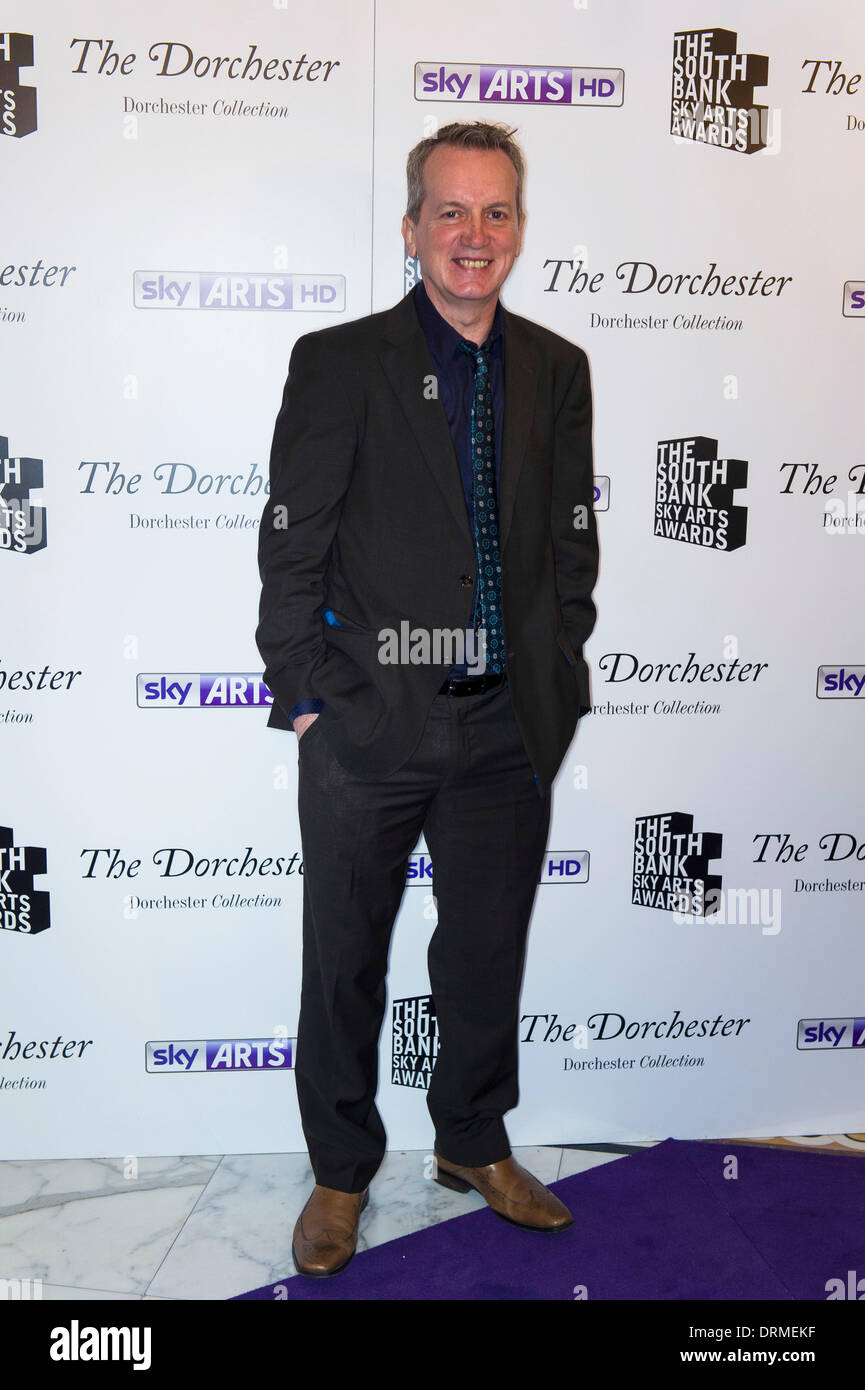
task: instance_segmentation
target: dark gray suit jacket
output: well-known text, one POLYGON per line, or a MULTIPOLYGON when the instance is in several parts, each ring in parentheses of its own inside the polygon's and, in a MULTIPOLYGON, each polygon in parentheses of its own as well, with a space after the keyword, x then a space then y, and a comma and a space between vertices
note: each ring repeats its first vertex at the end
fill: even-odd
MULTIPOLYGON (((265 663, 264 679, 275 698, 268 725, 288 730, 288 710, 305 697, 322 698, 321 730, 342 766, 363 779, 389 775, 408 759, 421 737, 429 706, 452 665, 384 664, 380 659, 380 632, 399 628, 464 630, 470 625, 476 558, 455 451, 411 291, 395 308, 300 337, 294 348, 272 445, 269 495, 260 528, 259 559, 263 587, 256 640, 265 663), (332 610, 339 627, 324 620, 324 609, 332 610)), ((592 596, 599 562, 594 509, 589 365, 583 351, 551 331, 504 310, 505 398, 499 498, 503 618, 511 698, 530 760, 542 789, 551 785, 582 715, 591 708, 588 670, 581 650, 596 621, 592 596)))

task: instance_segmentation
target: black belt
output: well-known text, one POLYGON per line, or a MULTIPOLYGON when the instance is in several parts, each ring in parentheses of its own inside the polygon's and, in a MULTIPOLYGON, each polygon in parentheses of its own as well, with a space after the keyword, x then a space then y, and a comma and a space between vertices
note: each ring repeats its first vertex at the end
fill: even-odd
POLYGON ((466 696, 482 693, 499 685, 505 680, 504 672, 470 678, 458 679, 448 679, 441 686, 438 693, 453 696, 466 696))

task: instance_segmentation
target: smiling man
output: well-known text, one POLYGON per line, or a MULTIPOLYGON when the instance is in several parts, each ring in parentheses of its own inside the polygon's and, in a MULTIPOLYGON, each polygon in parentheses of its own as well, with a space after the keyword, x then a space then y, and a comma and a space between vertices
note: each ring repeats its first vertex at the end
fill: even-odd
POLYGON ((435 1136, 435 1181, 461 1193, 475 1188, 500 1217, 532 1231, 556 1232, 574 1224, 570 1211, 512 1157, 503 1116, 517 1104, 519 1003, 528 929, 549 827, 551 787, 581 717, 591 706, 583 645, 593 628, 598 554, 593 502, 590 383, 586 355, 566 340, 504 309, 498 297, 522 245, 524 162, 508 128, 475 121, 448 125, 410 151, 403 235, 408 253, 419 258, 423 281, 393 309, 302 337, 295 345, 273 440, 270 495, 262 519, 259 554, 263 588, 257 639, 275 701, 269 723, 299 735, 298 805, 304 860, 303 973, 295 1073, 299 1107, 316 1185, 294 1228, 293 1257, 299 1273, 321 1277, 343 1270, 356 1250, 359 1220, 387 1140, 375 1101, 389 944, 412 850, 423 833, 433 864, 437 920, 427 959, 441 1045, 427 1095, 435 1136), (452 632, 471 638, 445 662, 440 645, 416 640, 397 662, 383 654, 384 637, 403 626, 413 634, 452 632), (470 650, 483 652, 482 671, 460 659, 470 650))
POLYGON ((466 338, 480 344, 489 337, 500 290, 520 252, 524 222, 515 166, 502 149, 480 149, 442 144, 427 155, 423 170, 423 187, 411 199, 410 210, 403 219, 402 230, 408 253, 420 259, 425 292, 442 318, 466 338), (417 206, 418 194, 424 200, 417 206))

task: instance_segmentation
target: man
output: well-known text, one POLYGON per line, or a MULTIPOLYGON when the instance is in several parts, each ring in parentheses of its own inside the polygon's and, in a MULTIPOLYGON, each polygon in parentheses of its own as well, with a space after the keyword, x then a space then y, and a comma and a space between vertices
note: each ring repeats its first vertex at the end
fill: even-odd
POLYGON ((528 925, 546 844, 552 782, 591 697, 582 649, 596 618, 591 595, 597 572, 588 363, 580 348, 501 307, 498 295, 522 246, 523 158, 506 127, 476 122, 445 126, 409 154, 405 245, 420 260, 423 282, 391 310, 304 336, 295 344, 273 442, 270 491, 259 536, 263 589, 257 638, 274 702, 269 724, 298 732, 300 822, 304 864, 303 973, 296 1064, 297 1095, 316 1185, 294 1231, 293 1258, 299 1273, 322 1277, 342 1270, 355 1252, 359 1216, 385 1151, 385 1133, 375 1102, 389 940, 405 885, 408 858, 422 832, 432 857, 438 920, 427 957, 441 1045, 428 1090, 438 1183, 462 1192, 475 1188, 501 1217, 532 1230, 559 1231, 574 1222, 566 1207, 512 1158, 502 1116, 516 1104, 519 1001, 528 925), (395 634, 411 637, 411 649, 395 649, 395 634), (441 633, 465 636, 446 650, 441 633))

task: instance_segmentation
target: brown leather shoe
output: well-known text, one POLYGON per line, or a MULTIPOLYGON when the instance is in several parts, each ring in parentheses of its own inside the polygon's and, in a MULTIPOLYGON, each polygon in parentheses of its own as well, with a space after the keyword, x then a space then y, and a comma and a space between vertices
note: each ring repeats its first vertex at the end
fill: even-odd
POLYGON ((342 1271, 351 1260, 356 1250, 359 1217, 369 1201, 369 1188, 358 1194, 349 1194, 322 1186, 316 1185, 297 1221, 294 1231, 292 1247, 293 1260, 298 1273, 313 1277, 327 1277, 342 1271))
POLYGON ((435 1153, 436 1169, 435 1180, 443 1186, 457 1192, 466 1192, 471 1188, 480 1193, 495 1213, 516 1226, 537 1231, 561 1231, 574 1224, 574 1218, 566 1206, 538 1180, 511 1157, 493 1164, 479 1167, 469 1167, 452 1164, 435 1153))

